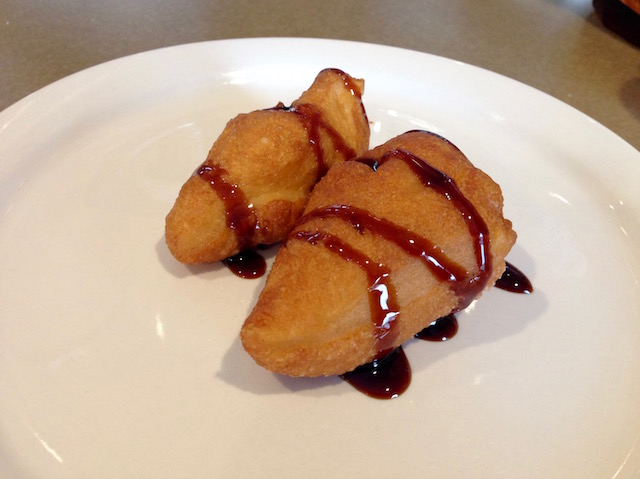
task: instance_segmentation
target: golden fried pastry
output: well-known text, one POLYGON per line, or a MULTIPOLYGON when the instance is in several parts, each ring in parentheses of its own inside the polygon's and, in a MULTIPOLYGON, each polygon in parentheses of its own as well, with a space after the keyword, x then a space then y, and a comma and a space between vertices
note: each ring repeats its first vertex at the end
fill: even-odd
POLYGON ((240 115, 230 121, 213 145, 206 160, 184 184, 172 209, 166 218, 165 233, 167 245, 176 259, 184 263, 197 263, 221 260, 253 246, 278 242, 285 238, 304 209, 312 187, 333 165, 362 154, 369 148, 369 124, 361 98, 365 82, 336 69, 327 69, 320 72, 311 86, 289 108, 281 104, 273 108, 240 115))
POLYGON ((382 356, 402 344, 437 319, 465 307, 500 277, 505 268, 505 257, 517 238, 509 220, 503 218, 501 189, 486 174, 474 167, 454 145, 439 136, 424 131, 412 131, 395 138, 367 153, 363 157, 337 165, 316 185, 304 212, 277 255, 264 289, 241 331, 242 345, 258 364, 272 371, 293 376, 314 376, 342 374, 382 356))

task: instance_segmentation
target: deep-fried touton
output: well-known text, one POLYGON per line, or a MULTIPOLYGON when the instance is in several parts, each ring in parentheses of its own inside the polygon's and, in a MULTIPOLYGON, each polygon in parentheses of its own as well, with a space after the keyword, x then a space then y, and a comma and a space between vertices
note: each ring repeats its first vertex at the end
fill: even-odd
POLYGON ((285 238, 304 209, 310 192, 317 180, 336 164, 364 153, 369 146, 369 125, 361 98, 365 82, 336 69, 327 69, 320 72, 311 86, 289 107, 280 104, 273 108, 240 115, 230 121, 212 147, 206 160, 183 186, 173 207, 166 219, 165 233, 168 247, 176 259, 185 263, 211 262, 224 259, 254 245, 275 243, 285 238))
POLYGON ((272 371, 293 376, 314 376, 343 374, 384 354, 411 338, 434 320, 465 307, 500 277, 505 268, 505 257, 517 238, 510 221, 503 218, 501 189, 491 178, 471 164, 457 148, 445 139, 428 132, 412 130, 370 151, 360 158, 337 165, 317 184, 301 217, 278 254, 258 302, 242 328, 241 335, 243 346, 258 364, 272 371))

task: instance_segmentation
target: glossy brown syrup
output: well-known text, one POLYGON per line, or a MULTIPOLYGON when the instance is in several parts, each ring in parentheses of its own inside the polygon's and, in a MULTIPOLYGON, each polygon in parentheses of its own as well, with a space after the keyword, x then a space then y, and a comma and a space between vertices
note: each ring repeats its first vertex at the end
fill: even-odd
POLYGON ((373 362, 363 365, 350 372, 341 375, 342 378, 358 390, 371 397, 378 399, 392 399, 397 397, 403 393, 409 387, 411 380, 411 369, 407 358, 402 347, 398 347, 382 358, 374 360, 373 362))
MULTIPOLYGON (((226 170, 209 159, 201 165, 196 174, 210 185, 223 202, 225 209, 227 226, 234 231, 239 245, 239 249, 243 250, 252 244, 255 232, 260 229, 258 218, 252 206, 239 186, 230 182, 226 170)), ((331 139, 334 149, 347 159, 355 157, 357 152, 349 146, 340 134, 325 118, 320 110, 312 104, 300 104, 293 107, 286 107, 280 102, 273 110, 280 110, 288 112, 296 116, 307 133, 309 143, 314 153, 317 163, 317 179, 322 178, 328 169, 321 144, 321 130, 331 139)), ((247 269, 264 274, 265 268, 256 267, 259 262, 255 257, 255 253, 224 261, 225 265, 230 266, 234 274, 245 275, 247 269)), ((328 69, 341 76, 344 84, 351 94, 361 100, 362 93, 358 86, 349 75, 338 69, 328 69)), ((364 105, 360 102, 363 113, 366 117, 364 105)), ((250 272, 249 277, 253 277, 250 272)))
POLYGON ((394 243, 409 254, 420 259, 431 272, 442 281, 451 283, 454 289, 463 287, 456 285, 465 279, 466 272, 463 268, 448 258, 443 251, 427 239, 416 234, 384 218, 377 217, 365 210, 351 205, 332 205, 327 207, 310 211, 299 220, 299 224, 318 218, 338 218, 349 223, 361 233, 367 230, 394 243))
MULTIPOLYGON (((354 79, 343 71, 339 69, 335 68, 329 68, 325 71, 330 71, 342 77, 343 82, 345 86, 350 92, 354 96, 361 100, 362 97, 362 91, 359 86, 354 79)), ((366 114, 363 103, 361 103, 362 112, 366 119, 366 114)))
MULTIPOLYGON (((381 158, 376 160, 367 159, 357 160, 369 164, 375 171, 381 165, 392 159, 399 159, 409 166, 425 187, 432 189, 448 200, 459 212, 466 224, 470 234, 474 241, 474 248, 478 270, 474 276, 464 278, 457 276, 453 289, 459 299, 457 310, 465 309, 471 302, 486 286, 492 271, 491 257, 488 253, 489 239, 488 227, 473 205, 458 188, 453 178, 434 167, 424 160, 409 152, 401 149, 396 149, 384 154, 381 158)), ((443 253, 433 258, 444 261, 446 257, 443 253)))
POLYGON ((454 337, 458 330, 458 323, 457 319, 453 313, 433 321, 431 324, 415 335, 416 338, 434 342, 439 342, 446 341, 454 337))
POLYGON ((309 143, 313 150, 317 163, 317 181, 327 173, 329 167, 325 161, 324 152, 321 145, 321 130, 330 137, 336 151, 338 151, 347 159, 354 158, 358 153, 348 145, 338 131, 327 122, 319 109, 314 104, 299 104, 294 107, 288 108, 285 110, 296 115, 297 115, 307 133, 309 139, 309 143))
POLYGON ((242 190, 236 185, 230 182, 226 179, 227 173, 225 169, 207 160, 197 171, 197 175, 209 184, 217 194, 223 203, 225 209, 226 223, 229 228, 234 231, 239 243, 239 249, 244 249, 249 243, 255 231, 258 227, 258 223, 257 216, 248 201, 242 190))
POLYGON ((390 269, 381 263, 377 263, 361 252, 340 239, 327 233, 296 232, 291 238, 303 240, 313 245, 322 244, 332 252, 339 255, 342 259, 356 264, 365 271, 369 282, 368 290, 369 294, 370 309, 375 330, 375 336, 378 350, 383 356, 393 349, 398 333, 395 320, 400 312, 395 288, 390 279, 390 269))
POLYGON ((511 292, 525 294, 529 294, 533 292, 533 285, 524 273, 510 263, 506 261, 506 269, 500 278, 496 281, 495 286, 498 288, 511 292))
POLYGON ((253 279, 262 277, 266 271, 266 261, 257 251, 249 249, 227 258, 222 261, 225 266, 235 275, 245 279, 253 279))

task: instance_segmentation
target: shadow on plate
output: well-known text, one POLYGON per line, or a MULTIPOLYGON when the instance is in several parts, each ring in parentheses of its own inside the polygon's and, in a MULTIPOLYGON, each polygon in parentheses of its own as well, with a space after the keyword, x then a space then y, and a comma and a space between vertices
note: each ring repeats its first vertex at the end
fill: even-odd
POLYGON ((516 294, 495 288, 484 293, 483 297, 466 311, 456 313, 459 329, 457 334, 450 340, 438 343, 415 339, 405 344, 405 351, 414 372, 433 367, 440 361, 452 355, 471 348, 476 348, 486 344, 497 343, 505 339, 521 334, 530 325, 542 317, 550 307, 544 289, 537 287, 535 280, 537 276, 533 259, 520 245, 516 244, 507 259, 525 274, 533 282, 534 294, 516 294))
POLYGON ((241 390, 258 395, 265 395, 298 393, 316 396, 334 396, 339 395, 350 389, 335 387, 344 383, 338 376, 315 378, 294 378, 272 373, 258 366, 244 350, 239 337, 237 337, 223 358, 221 368, 215 377, 241 390))
POLYGON ((168 273, 177 278, 182 278, 190 276, 204 274, 209 272, 222 270, 226 267, 221 262, 207 263, 206 264, 190 265, 183 264, 177 261, 171 254, 167 246, 163 235, 156 244, 156 253, 159 261, 162 266, 168 273))

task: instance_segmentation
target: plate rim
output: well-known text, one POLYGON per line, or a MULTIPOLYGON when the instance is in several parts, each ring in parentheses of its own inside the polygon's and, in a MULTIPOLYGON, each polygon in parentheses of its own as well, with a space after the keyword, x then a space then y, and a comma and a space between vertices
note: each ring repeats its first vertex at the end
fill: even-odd
MULTIPOLYGON (((267 37, 268 42, 293 40, 304 43, 310 41, 314 43, 323 43, 328 42, 342 44, 346 43, 358 48, 363 45, 370 47, 391 49, 435 58, 459 64, 466 68, 470 67, 492 75, 495 75, 526 88, 551 99, 555 103, 559 103, 584 117, 583 119, 594 123, 618 142, 626 145, 631 149, 628 156, 636 156, 640 160, 640 154, 627 142, 605 126, 597 122, 575 108, 550 95, 518 81, 486 69, 436 55, 398 47, 351 41, 340 40, 279 37, 267 37)), ((109 68, 111 64, 127 59, 134 59, 143 55, 178 49, 191 45, 202 46, 232 42, 252 42, 266 40, 263 38, 251 38, 247 39, 238 39, 216 40, 164 47, 159 49, 151 50, 108 61, 88 68, 61 79, 31 94, 0 113, 0 124, 4 121, 5 114, 14 114, 13 109, 21 110, 23 103, 33 102, 40 92, 58 84, 65 84, 70 77, 80 78, 84 75, 90 75, 96 72, 101 68, 109 68)), ((0 180, 2 180, 3 171, 0 167, 0 180)), ((0 132, 0 142, 3 136, 0 132)))

